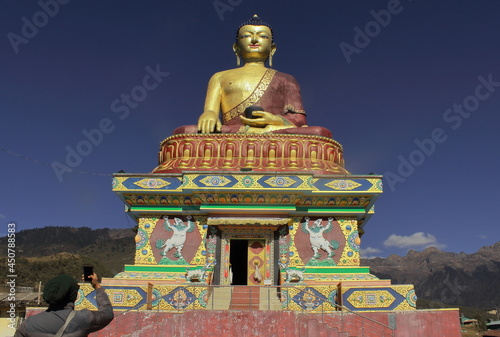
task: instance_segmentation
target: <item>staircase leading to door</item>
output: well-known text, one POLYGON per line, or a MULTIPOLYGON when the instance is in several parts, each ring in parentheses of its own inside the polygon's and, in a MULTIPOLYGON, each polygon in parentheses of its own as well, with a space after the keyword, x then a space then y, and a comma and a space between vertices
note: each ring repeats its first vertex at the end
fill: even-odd
POLYGON ((259 310, 260 296, 260 287, 244 286, 232 286, 231 300, 229 308, 231 310, 259 310))
POLYGON ((213 292, 207 304, 207 309, 216 310, 282 310, 281 302, 278 297, 276 287, 231 286, 229 287, 214 287, 213 292))

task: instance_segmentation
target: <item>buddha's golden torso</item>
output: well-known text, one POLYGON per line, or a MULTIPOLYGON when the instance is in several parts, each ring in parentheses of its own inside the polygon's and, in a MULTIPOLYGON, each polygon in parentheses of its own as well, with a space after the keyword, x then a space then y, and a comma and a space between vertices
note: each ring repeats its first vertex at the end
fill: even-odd
POLYGON ((250 66, 233 69, 220 72, 214 75, 217 81, 219 87, 220 103, 220 108, 223 113, 229 111, 250 96, 254 91, 263 76, 268 69, 264 67, 250 66))

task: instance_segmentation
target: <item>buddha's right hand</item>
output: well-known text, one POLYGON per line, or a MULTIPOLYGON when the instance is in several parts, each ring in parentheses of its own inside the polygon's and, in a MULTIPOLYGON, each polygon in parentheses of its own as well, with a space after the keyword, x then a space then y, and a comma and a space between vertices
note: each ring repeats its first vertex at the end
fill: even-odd
POLYGON ((213 111, 209 110, 203 113, 199 118, 198 123, 198 130, 202 133, 211 133, 215 131, 220 132, 221 130, 221 123, 218 117, 218 114, 213 111))

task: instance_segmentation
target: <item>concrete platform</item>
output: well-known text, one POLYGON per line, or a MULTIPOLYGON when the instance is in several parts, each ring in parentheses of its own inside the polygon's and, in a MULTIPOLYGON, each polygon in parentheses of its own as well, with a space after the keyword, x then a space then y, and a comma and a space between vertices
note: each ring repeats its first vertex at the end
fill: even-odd
POLYGON ((130 312, 118 314, 110 325, 101 331, 90 335, 94 337, 122 336, 127 337, 186 337, 190 336, 245 337, 257 336, 276 337, 316 337, 320 336, 333 337, 461 337, 459 315, 458 309, 447 309, 445 310, 425 310, 390 312, 366 312, 361 315, 350 313, 311 314, 286 311, 255 311, 231 310, 189 311, 177 314, 150 311, 130 312))

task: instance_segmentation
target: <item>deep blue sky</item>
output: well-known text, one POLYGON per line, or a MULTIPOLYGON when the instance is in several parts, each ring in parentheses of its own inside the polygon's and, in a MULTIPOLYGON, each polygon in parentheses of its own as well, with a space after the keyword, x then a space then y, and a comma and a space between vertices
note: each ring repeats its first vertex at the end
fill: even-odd
POLYGON ((132 221, 124 215, 122 202, 111 192, 111 174, 122 169, 130 173, 147 173, 155 167, 158 144, 178 126, 195 123, 202 111, 207 81, 213 73, 236 66, 231 48, 237 26, 256 12, 272 25, 278 50, 274 59, 275 69, 294 75, 300 84, 310 125, 322 125, 332 130, 336 140, 343 144, 347 169, 356 174, 376 173, 394 177, 392 181, 384 180, 385 191, 376 204, 376 213, 367 225, 362 245, 367 255, 405 254, 408 249, 422 249, 431 244, 448 251, 469 253, 499 240, 500 229, 496 213, 495 197, 500 185, 496 176, 499 165, 500 125, 500 2, 495 0, 309 1, 230 0, 210 1, 119 1, 73 0, 54 8, 54 1, 47 1, 52 16, 42 14, 38 1, 8 0, 2 2, 0 12, 0 149, 0 234, 5 235, 8 221, 15 221, 19 230, 44 226, 133 227, 132 221), (110 119, 112 128, 72 172, 63 174, 61 183, 50 166, 54 161, 64 164, 68 146, 74 149, 85 137, 82 132, 97 128, 103 119, 110 119), (112 102, 142 83, 147 68, 161 69, 170 74, 123 119, 111 109, 112 102), (420 156, 415 142, 430 138, 435 132, 434 148, 427 141, 428 155, 420 156), (400 172, 398 166, 411 158, 416 163, 413 172, 400 172), (347 59, 339 46, 343 43, 357 49, 347 59), (364 41, 356 34, 368 28, 371 37, 364 41), (38 25, 36 34, 26 27, 35 21, 38 25), (461 113, 453 111, 455 103, 465 105, 461 113), (374 22, 377 12, 386 27, 374 22), (230 6, 218 12, 213 4, 230 6), (10 151, 31 159, 27 160, 6 151, 10 151))

